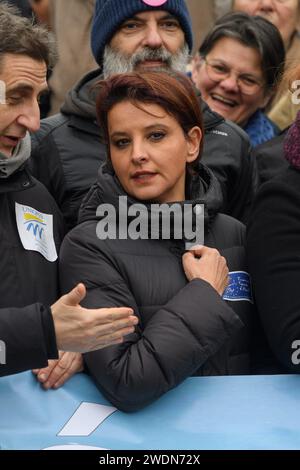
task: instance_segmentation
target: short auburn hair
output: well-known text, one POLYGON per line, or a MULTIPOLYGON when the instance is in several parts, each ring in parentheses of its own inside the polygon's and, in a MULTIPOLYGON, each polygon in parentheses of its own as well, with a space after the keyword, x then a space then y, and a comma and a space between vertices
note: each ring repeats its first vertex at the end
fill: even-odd
MULTIPOLYGON (((108 112, 118 103, 125 101, 129 101, 138 107, 142 109, 141 104, 155 104, 160 106, 170 115, 175 118, 186 136, 193 127, 198 126, 204 135, 200 99, 190 79, 180 72, 143 71, 141 72, 135 72, 118 74, 111 77, 98 83, 100 90, 96 103, 97 116, 100 127, 103 132, 108 148, 108 157, 110 158, 109 151, 108 112)), ((203 147, 203 138, 201 144, 197 159, 193 162, 186 165, 191 175, 198 166, 203 147)))

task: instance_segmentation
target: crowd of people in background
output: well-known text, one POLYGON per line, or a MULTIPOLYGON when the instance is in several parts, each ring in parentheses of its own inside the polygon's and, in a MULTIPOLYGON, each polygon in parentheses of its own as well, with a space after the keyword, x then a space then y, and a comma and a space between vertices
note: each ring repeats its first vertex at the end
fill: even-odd
POLYGON ((0 237, 0 338, 7 346, 7 364, 0 366, 0 376, 31 369, 45 389, 61 387, 76 372, 88 372, 107 399, 119 408, 130 412, 149 404, 191 375, 299 373, 299 365, 292 363, 293 343, 300 339, 300 298, 298 288, 300 273, 300 100, 295 99, 300 78, 299 0, 161 0, 0 0, 0 80, 4 85, 5 98, 0 101, 0 237), (128 230, 133 219, 120 226, 120 200, 125 200, 131 217, 136 207, 145 207, 148 239, 100 238, 98 229, 107 222, 102 207, 111 206, 119 217, 111 220, 115 229, 128 230), (199 204, 204 205, 202 243, 195 242, 153 226, 152 206, 159 203, 172 212, 174 222, 191 207, 191 225, 195 228, 199 204))

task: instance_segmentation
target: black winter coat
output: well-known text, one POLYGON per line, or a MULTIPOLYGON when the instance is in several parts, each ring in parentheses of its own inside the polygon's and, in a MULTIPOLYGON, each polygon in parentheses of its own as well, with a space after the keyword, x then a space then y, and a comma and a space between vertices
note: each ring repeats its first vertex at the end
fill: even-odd
MULTIPOLYGON (((300 345, 300 292, 299 288, 300 274, 300 171, 290 167, 278 176, 263 185, 259 191, 254 206, 249 225, 247 237, 247 253, 249 268, 252 278, 256 303, 259 314, 270 345, 277 358, 286 371, 300 372, 300 364, 293 364, 292 357, 297 348, 293 349, 293 343, 298 341, 298 350, 300 345)), ((300 353, 296 357, 300 359, 300 353)))
MULTIPOLYGON (((49 194, 45 187, 33 178, 25 168, 17 172, 9 178, 0 180, 0 270, 1 274, 0 293, 0 340, 6 343, 6 365, 0 365, 0 375, 5 375, 32 368, 38 368, 47 365, 48 358, 56 358, 57 354, 55 335, 52 317, 49 306, 57 299, 59 290, 57 262, 51 262, 47 260, 38 252, 24 249, 17 227, 15 203, 30 207, 40 212, 53 215, 53 238, 58 252, 64 232, 63 220, 54 200, 49 194)), ((34 224, 30 229, 34 230, 34 224)))
MULTIPOLYGON (((185 248, 183 240, 120 240, 99 240, 96 235, 97 224, 102 217, 96 217, 96 210, 99 204, 108 203, 118 208, 119 196, 124 195, 123 189, 104 165, 99 171, 98 183, 92 188, 83 203, 80 217, 81 223, 67 235, 62 246, 61 255, 60 277, 63 291, 67 291, 75 282, 82 281, 87 287, 87 296, 83 304, 89 307, 127 306, 133 308, 140 321, 135 333, 126 337, 123 344, 85 355, 85 362, 100 389, 115 406, 126 411, 134 411, 150 403, 191 375, 214 375, 249 372, 249 338, 253 316, 251 303, 244 301, 230 303, 223 300, 211 285, 199 278, 188 283, 183 270, 182 258, 185 248)), ((244 225, 228 216, 217 214, 222 198, 218 184, 210 171, 203 166, 195 182, 193 201, 206 202, 206 232, 205 241, 208 246, 217 247, 226 258, 231 271, 244 270, 244 225)))
POLYGON ((256 147, 253 151, 253 157, 256 161, 258 171, 259 185, 261 185, 274 177, 278 175, 283 171, 287 169, 289 165, 287 161, 284 157, 284 151, 283 146, 285 137, 287 133, 288 128, 280 133, 280 135, 256 147))
MULTIPOLYGON (((99 167, 106 159, 106 147, 100 137, 100 131, 96 121, 95 92, 91 93, 90 89, 100 78, 101 70, 96 70, 84 77, 68 96, 61 113, 42 121, 40 130, 32 136, 32 144, 31 169, 35 177, 44 184, 55 199, 64 216, 68 226, 72 227, 76 225, 80 205, 84 196, 95 181, 99 167)), ((202 103, 205 133, 204 147, 202 159, 203 163, 212 170, 220 182, 222 190, 222 212, 240 220, 246 222, 257 184, 256 160, 251 157, 249 140, 245 132, 239 127, 213 112, 206 104, 202 103)))

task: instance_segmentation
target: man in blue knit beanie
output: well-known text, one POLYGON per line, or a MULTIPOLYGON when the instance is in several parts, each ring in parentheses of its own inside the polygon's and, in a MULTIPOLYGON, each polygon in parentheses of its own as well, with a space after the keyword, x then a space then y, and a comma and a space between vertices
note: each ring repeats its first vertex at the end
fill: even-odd
POLYGON ((103 66, 104 79, 115 73, 121 73, 130 72, 141 67, 153 67, 157 68, 164 67, 184 72, 187 64, 192 45, 192 32, 190 16, 184 0, 97 0, 95 8, 91 39, 91 45, 94 56, 99 65, 103 66))

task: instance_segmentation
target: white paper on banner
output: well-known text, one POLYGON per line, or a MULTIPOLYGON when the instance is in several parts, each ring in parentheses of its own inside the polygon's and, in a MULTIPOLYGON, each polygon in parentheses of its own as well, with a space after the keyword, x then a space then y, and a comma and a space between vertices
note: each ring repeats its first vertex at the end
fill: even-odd
POLYGON ((16 202, 15 205, 16 215, 16 219, 19 235, 23 246, 25 250, 36 251, 43 255, 48 261, 53 262, 57 260, 57 253, 53 233, 53 215, 40 212, 29 206, 21 205, 16 202))
POLYGON ((58 434, 58 436, 88 436, 93 433, 102 422, 117 410, 117 408, 88 402, 82 402, 74 414, 63 428, 58 434))
POLYGON ((49 451, 54 451, 58 450, 60 451, 65 450, 69 451, 78 450, 110 450, 106 448, 105 448, 90 446, 81 445, 77 444, 68 444, 64 445, 60 445, 49 447, 42 450, 49 451))

